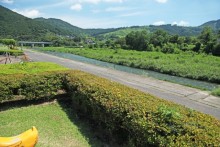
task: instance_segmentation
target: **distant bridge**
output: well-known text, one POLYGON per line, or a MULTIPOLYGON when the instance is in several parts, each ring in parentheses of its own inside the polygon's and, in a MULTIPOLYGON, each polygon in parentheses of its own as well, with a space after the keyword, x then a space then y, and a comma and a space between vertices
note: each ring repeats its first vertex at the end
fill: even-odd
POLYGON ((28 45, 26 44, 31 45, 32 49, 35 45, 35 44, 39 44, 42 45, 43 48, 45 44, 52 44, 52 42, 41 42, 27 41, 18 41, 18 45, 19 43, 21 45, 21 49, 24 45, 28 45))

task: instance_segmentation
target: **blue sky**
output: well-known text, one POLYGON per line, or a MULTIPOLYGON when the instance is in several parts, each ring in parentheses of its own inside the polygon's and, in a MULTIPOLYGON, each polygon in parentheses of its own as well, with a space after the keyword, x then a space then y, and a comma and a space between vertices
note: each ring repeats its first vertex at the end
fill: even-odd
POLYGON ((182 26, 197 26, 202 24, 207 21, 220 19, 220 0, 0 0, 0 5, 4 6, 16 12, 31 18, 41 17, 48 18, 56 18, 61 19, 81 28, 114 28, 119 27, 151 25, 172 24, 176 24, 182 26))

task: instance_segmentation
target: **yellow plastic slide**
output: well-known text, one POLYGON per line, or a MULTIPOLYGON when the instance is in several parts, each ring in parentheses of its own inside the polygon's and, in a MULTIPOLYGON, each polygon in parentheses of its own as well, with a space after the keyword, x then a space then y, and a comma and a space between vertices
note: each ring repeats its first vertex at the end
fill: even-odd
POLYGON ((0 137, 0 147, 34 147, 38 140, 38 132, 36 128, 36 127, 33 126, 32 129, 30 129, 17 136, 9 137, 0 137))

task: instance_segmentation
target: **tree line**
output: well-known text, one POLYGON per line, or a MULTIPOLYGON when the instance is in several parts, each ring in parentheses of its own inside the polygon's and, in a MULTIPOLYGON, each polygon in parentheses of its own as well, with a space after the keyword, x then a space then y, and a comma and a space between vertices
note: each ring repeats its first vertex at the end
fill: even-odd
POLYGON ((182 51, 191 51, 199 53, 214 54, 212 55, 220 56, 220 30, 217 32, 213 32, 213 30, 209 27, 204 27, 200 34, 197 37, 193 36, 187 36, 171 35, 166 32, 162 30, 156 30, 156 31, 152 33, 145 31, 140 31, 132 32, 121 38, 117 38, 117 39, 113 41, 108 39, 105 43, 107 47, 115 48, 119 47, 120 48, 133 50, 144 51, 159 51, 165 53, 178 53, 182 51))
MULTIPOLYGON (((146 30, 142 31, 133 31, 128 34, 124 37, 112 38, 105 38, 99 41, 99 38, 87 37, 67 36, 55 35, 57 34, 47 32, 42 40, 52 42, 54 46, 82 46, 92 48, 111 48, 115 49, 120 48, 128 50, 149 51, 154 51, 166 53, 178 53, 183 52, 190 51, 198 53, 202 53, 211 54, 216 56, 220 56, 220 30, 215 32, 209 27, 204 27, 200 34, 197 36, 188 36, 172 35, 163 30, 157 30, 153 32, 150 32, 146 30)), ((0 42, 6 45, 14 45, 16 44, 15 40, 11 39, 1 39, 0 42)))

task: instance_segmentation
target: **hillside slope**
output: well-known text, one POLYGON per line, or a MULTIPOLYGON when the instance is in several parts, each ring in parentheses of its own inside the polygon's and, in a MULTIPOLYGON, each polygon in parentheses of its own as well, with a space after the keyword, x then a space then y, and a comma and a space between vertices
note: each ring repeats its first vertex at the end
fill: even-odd
POLYGON ((201 27, 206 27, 206 26, 210 27, 214 30, 217 31, 215 30, 220 30, 220 19, 218 20, 210 21, 205 23, 200 26, 201 27))
POLYGON ((66 22, 63 21, 58 19, 47 19, 41 18, 35 19, 31 19, 12 11, 2 6, 0 6, 0 37, 3 38, 14 38, 18 40, 33 40, 37 41, 42 39, 45 35, 48 32, 53 33, 58 35, 69 36, 79 36, 83 34, 84 34, 82 29, 71 25, 66 22))
POLYGON ((80 28, 72 25, 62 20, 53 18, 46 19, 41 17, 42 18, 37 18, 33 20, 37 21, 43 23, 43 24, 52 26, 53 31, 57 34, 64 35, 76 36, 85 34, 83 29, 80 28))
POLYGON ((146 26, 136 26, 120 28, 96 29, 83 29, 72 25, 62 20, 53 18, 46 19, 42 18, 31 19, 17 13, 0 5, 0 38, 13 38, 17 40, 29 40, 42 41, 47 33, 52 33, 56 35, 76 37, 74 36, 89 36, 105 38, 123 37, 132 31, 137 31, 146 30, 150 32, 153 32, 159 29, 161 29, 171 34, 177 34, 181 36, 196 36, 201 33, 202 28, 206 26, 210 26, 214 31, 220 30, 220 20, 213 21, 207 22, 200 26, 196 27, 186 27, 167 24, 167 25, 156 26, 152 25, 146 26))
POLYGON ((9 38, 13 38, 18 39, 25 40, 28 38, 33 39, 31 38, 36 38, 36 36, 40 36, 47 31, 47 28, 42 25, 42 24, 32 20, 32 19, 25 17, 19 14, 1 6, 0 7, 0 33, 2 38, 6 37, 9 38))

